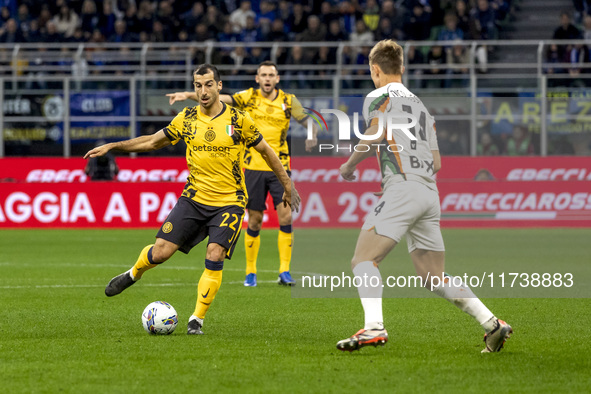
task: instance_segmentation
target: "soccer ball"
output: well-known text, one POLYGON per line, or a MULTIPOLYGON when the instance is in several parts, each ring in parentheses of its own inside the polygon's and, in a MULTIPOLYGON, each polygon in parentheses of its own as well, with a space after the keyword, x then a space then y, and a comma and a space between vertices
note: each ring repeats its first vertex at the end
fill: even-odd
POLYGON ((149 304, 144 310, 142 314, 142 324, 145 330, 150 334, 167 335, 172 333, 176 328, 178 321, 178 316, 176 311, 169 303, 161 301, 157 301, 149 304))

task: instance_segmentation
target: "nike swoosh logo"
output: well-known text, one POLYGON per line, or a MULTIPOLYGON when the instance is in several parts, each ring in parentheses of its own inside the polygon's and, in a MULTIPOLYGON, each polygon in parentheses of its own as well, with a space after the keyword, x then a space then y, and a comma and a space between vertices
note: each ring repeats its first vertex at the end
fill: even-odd
POLYGON ((207 298, 208 295, 210 291, 210 289, 208 289, 207 293, 205 295, 201 294, 201 295, 203 298, 207 298))
POLYGON ((251 243, 246 246, 249 248, 251 248, 253 245, 253 243, 251 243))

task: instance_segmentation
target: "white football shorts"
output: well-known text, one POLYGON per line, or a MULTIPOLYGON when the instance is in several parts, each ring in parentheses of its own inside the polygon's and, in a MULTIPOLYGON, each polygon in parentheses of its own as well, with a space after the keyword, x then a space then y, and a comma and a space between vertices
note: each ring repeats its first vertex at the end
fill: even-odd
POLYGON ((409 253, 417 249, 436 251, 441 251, 445 250, 440 228, 440 205, 438 192, 417 181, 410 180, 396 183, 386 189, 373 211, 369 213, 361 230, 368 230, 375 229, 376 234, 388 237, 398 242, 406 235, 409 253))

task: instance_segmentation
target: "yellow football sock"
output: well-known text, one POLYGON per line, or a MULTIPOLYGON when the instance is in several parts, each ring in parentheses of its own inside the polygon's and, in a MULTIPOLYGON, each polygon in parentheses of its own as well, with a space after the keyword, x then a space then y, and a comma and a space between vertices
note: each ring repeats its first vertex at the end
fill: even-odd
POLYGON ((291 270, 290 269, 290 265, 292 252, 293 232, 285 232, 280 230, 278 236, 278 246, 279 254, 280 266, 279 273, 291 270))
MULTIPOLYGON (((221 265, 224 262, 214 262, 220 265, 219 270, 213 270, 206 268, 203 273, 198 284, 198 296, 195 310, 193 314, 199 318, 203 319, 216 295, 221 285, 222 279, 222 272, 221 265)), ((206 260, 206 267, 207 265, 208 260, 206 260)))
POLYGON ((256 274, 257 271, 256 268, 257 259, 260 246, 260 236, 258 231, 255 232, 249 229, 248 228, 245 237, 245 244, 246 266, 246 275, 253 273, 256 274), (256 234, 256 236, 253 235, 256 234))
POLYGON ((156 267, 159 264, 154 264, 149 261, 148 254, 149 250, 155 245, 147 245, 141 252, 135 264, 132 269, 132 274, 135 281, 139 280, 142 277, 143 273, 152 268, 156 267))

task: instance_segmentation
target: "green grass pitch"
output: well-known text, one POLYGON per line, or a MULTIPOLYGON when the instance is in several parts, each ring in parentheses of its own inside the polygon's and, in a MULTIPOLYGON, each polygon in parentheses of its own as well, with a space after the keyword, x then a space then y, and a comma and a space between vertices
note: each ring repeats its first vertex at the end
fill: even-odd
MULTIPOLYGON (((308 393, 377 392, 589 392, 591 385, 591 305, 590 298, 490 298, 483 300, 495 314, 509 322, 516 331, 501 353, 481 355, 483 331, 470 317, 438 298, 392 298, 384 300, 384 317, 391 341, 384 347, 366 348, 352 354, 336 351, 335 342, 351 335, 364 325, 360 300, 351 298, 294 298, 289 288, 277 286, 276 230, 262 231, 258 288, 242 287, 244 276, 244 246, 241 238, 233 259, 225 264, 224 281, 206 319, 203 336, 186 336, 186 323, 196 301, 196 285, 203 268, 204 247, 195 248, 188 256, 179 253, 162 266, 145 274, 142 281, 114 298, 104 296, 104 287, 110 278, 131 267, 141 249, 152 240, 156 230, 1 230, 0 235, 0 379, 4 392, 77 393, 194 392, 287 392, 308 393), (168 301, 177 309, 181 321, 171 336, 150 336, 141 328, 140 314, 148 303, 158 300, 168 301)), ((544 230, 444 230, 447 251, 447 270, 453 274, 471 267, 492 270, 497 262, 528 261, 543 272, 559 272, 572 265, 583 283, 591 271, 591 230, 548 229, 544 230)), ((296 230, 296 248, 305 249, 316 265, 329 260, 347 273, 358 230, 296 230), (317 240, 334 236, 348 247, 323 248, 317 240)), ((400 245, 384 263, 390 273, 412 269, 405 245, 400 245)), ((298 271, 296 259, 291 271, 298 271)))

